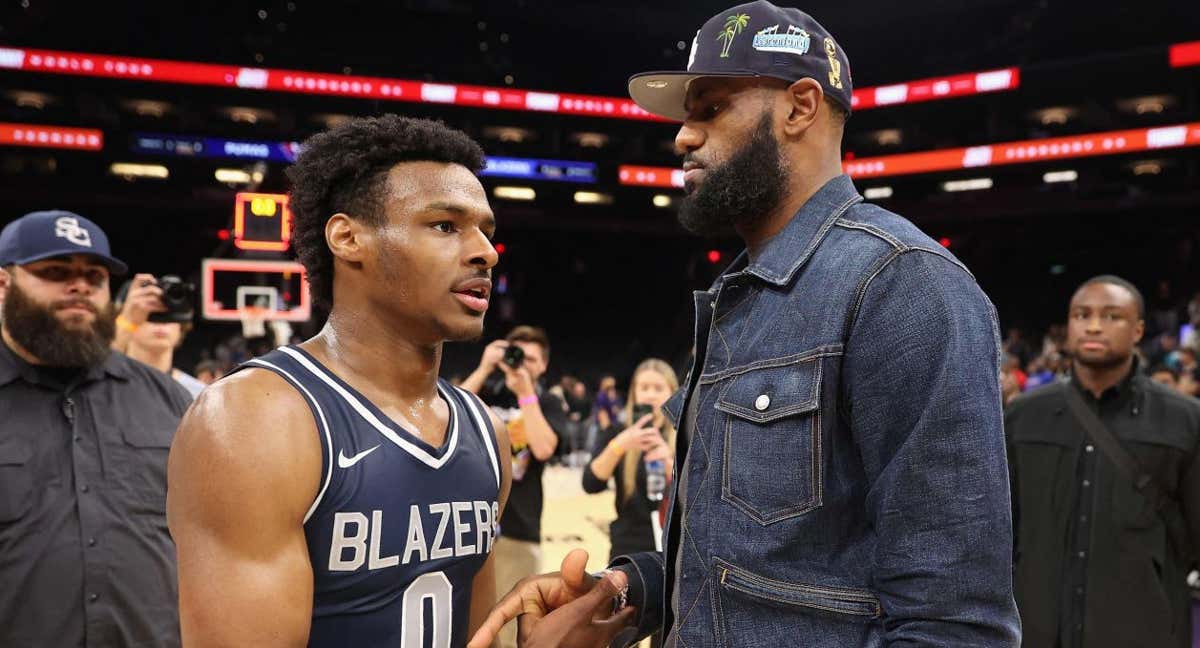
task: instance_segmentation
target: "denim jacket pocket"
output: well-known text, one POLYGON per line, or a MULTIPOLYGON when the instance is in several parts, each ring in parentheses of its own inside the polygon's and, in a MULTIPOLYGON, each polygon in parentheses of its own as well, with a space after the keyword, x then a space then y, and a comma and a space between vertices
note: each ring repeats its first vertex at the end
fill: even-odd
POLYGON ((726 413, 722 462, 722 498, 764 526, 801 515, 820 507, 822 499, 820 384, 822 358, 817 357, 786 365, 757 368, 727 378, 715 405, 716 409, 726 413))
POLYGON ((29 464, 32 458, 32 451, 27 442, 19 438, 0 439, 0 523, 17 521, 28 512, 32 504, 33 494, 32 470, 29 464))
POLYGON ((809 608, 826 612, 877 619, 881 614, 881 606, 877 597, 868 590, 829 586, 822 586, 778 581, 754 573, 717 558, 716 563, 718 586, 723 592, 733 593, 756 600, 761 603, 770 604, 792 608, 796 607, 809 608))
POLYGON ((869 590, 781 581, 761 576, 716 557, 712 578, 713 632, 716 640, 713 645, 723 648, 798 645, 797 637, 805 638, 810 646, 851 646, 882 645, 880 629, 881 606, 877 597, 869 590))

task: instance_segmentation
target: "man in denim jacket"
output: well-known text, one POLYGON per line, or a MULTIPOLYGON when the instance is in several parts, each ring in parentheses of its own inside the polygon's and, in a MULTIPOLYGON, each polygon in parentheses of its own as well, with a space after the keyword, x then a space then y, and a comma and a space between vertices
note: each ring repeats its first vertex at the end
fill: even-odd
POLYGON ((1018 647, 1021 628, 1012 593, 1012 535, 999 377, 999 343, 994 309, 964 265, 906 220, 863 200, 841 168, 840 140, 851 102, 850 64, 838 43, 808 15, 760 1, 726 10, 707 22, 695 38, 689 71, 638 75, 629 82, 632 98, 651 113, 684 121, 676 137, 688 194, 679 218, 690 231, 709 236, 735 230, 748 247, 709 291, 696 292, 696 360, 683 388, 666 407, 680 424, 674 498, 665 535, 665 552, 619 557, 611 566, 625 573, 592 590, 574 562, 559 575, 529 579, 501 602, 485 630, 521 613, 523 645, 598 646, 612 631, 587 615, 605 589, 628 581, 639 636, 663 627, 666 646, 847 648, 883 646, 1018 647))

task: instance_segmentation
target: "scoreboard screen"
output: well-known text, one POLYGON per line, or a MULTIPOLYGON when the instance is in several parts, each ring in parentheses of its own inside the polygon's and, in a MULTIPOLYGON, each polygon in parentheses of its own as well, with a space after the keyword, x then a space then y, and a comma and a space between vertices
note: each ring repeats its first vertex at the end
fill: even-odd
POLYGON ((235 199, 234 243, 237 249, 251 251, 286 251, 290 244, 292 217, 286 194, 273 194, 246 192, 238 192, 235 199))

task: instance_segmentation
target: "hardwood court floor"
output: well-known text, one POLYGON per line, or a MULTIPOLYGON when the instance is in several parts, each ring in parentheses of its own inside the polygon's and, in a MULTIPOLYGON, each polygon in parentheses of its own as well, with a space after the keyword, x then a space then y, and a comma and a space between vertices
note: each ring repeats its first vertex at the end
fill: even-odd
POLYGON ((547 467, 544 473, 544 506, 542 522, 543 548, 542 571, 557 571, 567 553, 575 548, 582 548, 589 552, 588 570, 594 572, 606 567, 610 545, 608 533, 609 524, 616 518, 613 489, 592 496, 584 492, 582 486, 582 469, 560 465, 547 467))

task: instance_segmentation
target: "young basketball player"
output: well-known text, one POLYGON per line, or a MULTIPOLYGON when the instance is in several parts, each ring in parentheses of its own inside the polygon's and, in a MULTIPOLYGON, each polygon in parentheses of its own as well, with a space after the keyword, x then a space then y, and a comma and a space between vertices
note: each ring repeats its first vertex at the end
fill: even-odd
POLYGON ((507 436, 476 397, 438 378, 443 342, 478 338, 482 331, 497 253, 491 242, 496 223, 475 173, 483 166, 483 152, 468 136, 435 122, 389 116, 353 120, 308 140, 291 174, 295 248, 307 271, 316 305, 330 311, 326 327, 314 338, 247 362, 238 372, 206 389, 181 424, 169 460, 168 520, 178 548, 181 628, 184 646, 326 647, 346 646, 435 647, 463 646, 496 598, 491 553, 509 486, 510 454, 507 436))

